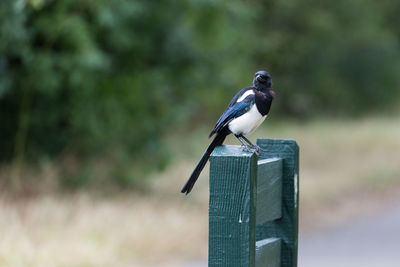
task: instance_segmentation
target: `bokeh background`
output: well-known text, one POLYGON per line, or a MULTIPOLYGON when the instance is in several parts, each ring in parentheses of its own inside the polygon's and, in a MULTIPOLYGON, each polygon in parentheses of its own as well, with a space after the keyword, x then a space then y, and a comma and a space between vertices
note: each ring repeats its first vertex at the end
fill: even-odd
MULTIPOLYGON (((243 87, 249 86, 256 70, 267 69, 272 75, 276 96, 269 118, 250 138, 295 138, 300 147, 300 188, 301 192, 300 241, 321 232, 355 223, 366 216, 372 216, 399 202, 400 174, 400 2, 390 0, 284 1, 238 0, 137 1, 115 0, 1 0, 0 8, 0 266, 204 266, 207 258, 208 210, 208 170, 204 171, 192 194, 185 198, 179 191, 208 143, 207 135, 235 93, 243 87)), ((225 143, 238 144, 232 137, 225 143)))

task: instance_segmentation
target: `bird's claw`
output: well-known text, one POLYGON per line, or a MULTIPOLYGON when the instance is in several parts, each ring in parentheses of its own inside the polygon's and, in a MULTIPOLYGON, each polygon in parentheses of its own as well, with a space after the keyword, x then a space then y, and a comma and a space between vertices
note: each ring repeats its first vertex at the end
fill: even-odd
POLYGON ((259 156, 261 151, 260 147, 256 146, 252 147, 248 146, 243 146, 242 144, 242 150, 252 153, 254 153, 258 156, 259 156))
POLYGON ((253 150, 248 146, 242 145, 241 148, 243 151, 249 152, 253 152, 253 150))

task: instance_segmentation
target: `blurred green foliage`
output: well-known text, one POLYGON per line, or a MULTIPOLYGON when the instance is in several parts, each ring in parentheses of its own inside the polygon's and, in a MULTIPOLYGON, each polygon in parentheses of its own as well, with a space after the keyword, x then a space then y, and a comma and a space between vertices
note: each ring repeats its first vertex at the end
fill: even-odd
MULTIPOLYGON (((272 73, 277 97, 272 112, 283 115, 301 117, 325 114, 355 115, 375 111, 395 105, 399 96, 400 44, 399 16, 400 4, 395 1, 350 0, 324 1, 262 1, 194 0, 182 1, 72 0, 1 0, 0 5, 0 121, 0 158, 4 161, 20 158, 31 162, 47 156, 73 155, 82 164, 95 164, 97 158, 105 159, 113 166, 109 175, 122 185, 132 185, 148 169, 164 166, 169 156, 161 141, 161 137, 177 125, 191 124, 192 120, 215 120, 232 97, 240 88, 250 84, 254 72, 259 69, 267 69, 272 73)), ((77 186, 90 180, 91 172, 86 169, 78 175, 67 175, 67 182, 77 186)))

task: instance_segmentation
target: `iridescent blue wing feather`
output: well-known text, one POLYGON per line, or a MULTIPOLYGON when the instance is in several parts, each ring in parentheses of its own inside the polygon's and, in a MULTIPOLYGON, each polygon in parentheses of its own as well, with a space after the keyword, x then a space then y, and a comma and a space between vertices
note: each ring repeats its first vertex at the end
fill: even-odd
POLYGON ((250 94, 243 100, 239 102, 233 103, 230 104, 227 109, 222 115, 217 122, 214 128, 210 134, 209 137, 218 132, 223 128, 229 124, 232 120, 238 117, 239 117, 245 113, 250 110, 250 108, 254 105, 255 101, 255 98, 254 94, 250 94))

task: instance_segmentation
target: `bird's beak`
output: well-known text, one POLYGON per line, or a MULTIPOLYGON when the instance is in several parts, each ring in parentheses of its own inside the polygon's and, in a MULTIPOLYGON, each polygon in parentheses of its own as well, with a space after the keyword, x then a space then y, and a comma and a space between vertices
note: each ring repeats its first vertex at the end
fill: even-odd
POLYGON ((261 75, 257 75, 256 78, 257 81, 262 82, 262 80, 261 75))

